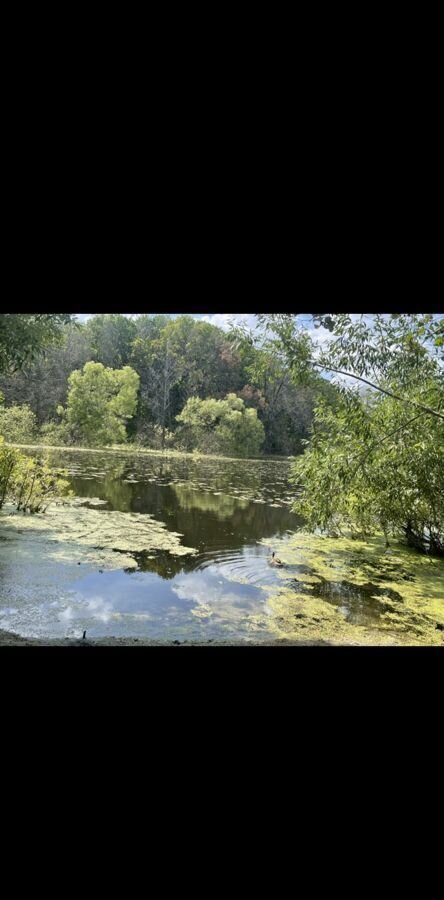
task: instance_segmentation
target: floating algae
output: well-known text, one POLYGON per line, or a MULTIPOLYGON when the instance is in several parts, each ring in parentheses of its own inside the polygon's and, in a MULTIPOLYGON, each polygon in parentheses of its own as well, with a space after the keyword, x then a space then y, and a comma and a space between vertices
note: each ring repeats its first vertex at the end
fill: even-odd
POLYGON ((280 642, 355 644, 444 644, 444 633, 436 627, 444 624, 444 564, 394 545, 386 556, 383 541, 355 541, 294 533, 301 521, 290 512, 297 490, 287 483, 288 461, 236 461, 183 457, 166 462, 164 456, 107 452, 102 454, 73 450, 54 454, 53 463, 71 469, 73 491, 84 499, 63 510, 72 519, 72 527, 62 523, 54 506, 40 518, 0 515, 1 623, 22 624, 28 630, 60 613, 61 627, 70 613, 73 589, 85 599, 109 604, 112 592, 121 619, 110 619, 107 629, 129 634, 126 614, 134 600, 134 617, 154 610, 166 633, 177 618, 177 636, 214 638, 222 633, 254 642, 270 636, 280 642), (285 562, 285 568, 270 567, 269 560, 272 550, 285 562), (12 613, 23 602, 29 612, 29 629, 21 613, 12 613), (182 548, 181 543, 200 549, 197 553, 182 548), (108 509, 93 497, 98 494, 108 505, 108 509), (96 569, 120 571, 99 574, 96 569), (138 577, 142 586, 136 598, 138 577), (164 522, 175 530, 168 534, 164 522))
MULTIPOLYGON (((73 610, 74 596, 82 584, 92 584, 92 590, 85 601, 81 600, 81 609, 96 622, 102 621, 110 605, 104 572, 108 572, 112 578, 119 574, 126 578, 138 568, 137 556, 151 550, 157 556, 168 553, 171 558, 195 553, 193 549, 181 545, 181 534, 168 532, 163 524, 155 521, 151 516, 125 513, 99 508, 86 508, 71 502, 64 505, 52 505, 44 515, 27 516, 17 512, 10 506, 3 510, 0 519, 0 536, 6 539, 0 542, 0 576, 2 584, 0 610, 0 628, 32 636, 45 636, 50 628, 52 635, 71 633, 77 625, 73 610), (104 579, 104 588, 93 579, 104 579)), ((115 629, 119 610, 111 615, 109 628, 115 629)))
POLYGON ((385 553, 384 539, 376 537, 364 542, 343 538, 338 539, 297 532, 284 541, 276 541, 276 548, 286 567, 278 570, 279 584, 263 585, 268 595, 268 604, 274 614, 270 619, 270 627, 279 636, 294 639, 301 637, 343 644, 426 644, 443 645, 443 634, 437 625, 444 624, 444 561, 418 554, 401 545, 394 545, 389 554, 385 553))
POLYGON ((44 515, 25 516, 13 511, 1 516, 0 523, 2 534, 7 537, 21 532, 30 538, 63 545, 68 544, 86 548, 130 555, 152 550, 163 550, 178 556, 194 554, 195 549, 181 545, 180 533, 168 531, 163 523, 156 521, 150 514, 128 513, 105 509, 88 508, 73 501, 62 505, 52 505, 44 515))

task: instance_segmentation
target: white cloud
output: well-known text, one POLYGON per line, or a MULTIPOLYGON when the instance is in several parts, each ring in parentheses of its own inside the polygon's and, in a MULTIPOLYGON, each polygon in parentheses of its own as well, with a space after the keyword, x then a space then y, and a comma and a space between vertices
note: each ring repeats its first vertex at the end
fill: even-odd
MULTIPOLYGON (((234 317, 234 314, 210 314, 199 316, 199 320, 203 321, 221 328, 225 331, 229 331, 232 326, 234 317)), ((240 318, 237 315, 236 318, 240 318)))
POLYGON ((235 314, 231 313, 223 314, 218 313, 214 314, 209 314, 194 317, 221 328, 225 331, 229 331, 233 325, 244 325, 248 328, 255 330, 258 324, 255 314, 235 314))
POLYGON ((332 333, 329 330, 322 326, 315 329, 313 323, 310 328, 304 324, 303 329, 309 336, 314 343, 315 355, 317 349, 322 350, 326 349, 327 345, 332 341, 333 337, 332 333))
POLYGON ((247 607, 256 607, 256 598, 249 598, 237 593, 227 585, 226 580, 214 584, 214 577, 219 575, 217 567, 209 566, 213 576, 211 580, 203 579, 199 572, 189 573, 184 580, 180 580, 172 587, 172 591, 182 600, 192 603, 199 607, 209 615, 222 616, 224 620, 231 619, 244 619, 247 607))

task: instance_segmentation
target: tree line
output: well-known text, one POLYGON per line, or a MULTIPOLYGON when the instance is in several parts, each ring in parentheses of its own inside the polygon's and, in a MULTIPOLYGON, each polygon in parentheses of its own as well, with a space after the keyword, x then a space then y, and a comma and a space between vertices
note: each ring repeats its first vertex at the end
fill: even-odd
MULTIPOLYGON (((237 328, 228 335, 216 327, 189 317, 99 315, 80 327, 65 316, 0 314, 0 385, 7 405, 0 406, 0 441, 25 442, 33 435, 49 442, 132 440, 148 446, 172 446, 228 455, 255 455, 258 451, 296 456, 291 476, 300 489, 292 509, 304 515, 304 527, 333 534, 350 533, 364 537, 377 532, 404 539, 417 550, 444 556, 444 317, 429 314, 313 315, 313 324, 328 331, 331 339, 320 342, 301 325, 298 314, 258 315, 263 328, 260 335, 237 328), (335 386, 320 374, 342 378, 335 386)), ((45 495, 58 490, 46 472, 26 468, 16 449, 0 446, 0 507, 9 489, 18 501, 39 508, 45 495)))
MULTIPOLYGON (((320 395, 333 403, 335 391, 323 378, 313 378, 310 384, 295 383, 287 361, 266 349, 238 342, 218 327, 190 316, 142 315, 136 318, 115 314, 100 314, 82 324, 59 316, 57 341, 54 337, 55 322, 42 343, 42 322, 22 323, 22 335, 15 338, 22 354, 17 362, 11 351, 3 360, 0 387, 6 401, 0 412, 0 432, 8 440, 23 443, 33 439, 55 444, 80 443, 87 445, 119 443, 127 439, 139 445, 159 449, 166 447, 232 455, 296 455, 302 451, 302 441, 309 436, 315 405, 320 395), (39 343, 41 352, 37 356, 23 347, 39 343), (32 324, 37 332, 33 343, 32 324)), ((22 317, 10 315, 8 324, 16 335, 22 317)))

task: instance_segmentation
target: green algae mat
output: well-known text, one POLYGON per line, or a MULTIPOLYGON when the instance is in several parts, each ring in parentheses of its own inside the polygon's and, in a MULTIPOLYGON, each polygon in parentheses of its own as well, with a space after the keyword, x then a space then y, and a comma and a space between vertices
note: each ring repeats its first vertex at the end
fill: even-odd
POLYGON ((383 538, 374 538, 364 541, 327 537, 299 532, 284 541, 276 541, 276 550, 284 566, 277 570, 279 584, 263 586, 268 595, 269 627, 280 638, 327 641, 337 644, 381 644, 444 645, 444 632, 439 626, 444 626, 444 560, 420 555, 398 544, 386 551, 383 538))

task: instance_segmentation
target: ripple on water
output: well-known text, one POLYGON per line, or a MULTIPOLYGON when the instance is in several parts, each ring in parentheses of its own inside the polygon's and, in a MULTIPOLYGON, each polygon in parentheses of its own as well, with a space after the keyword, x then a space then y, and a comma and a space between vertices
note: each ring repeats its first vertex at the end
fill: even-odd
POLYGON ((269 551, 261 547, 251 546, 238 551, 233 551, 222 549, 199 553, 193 560, 194 568, 201 571, 208 569, 211 573, 218 574, 229 581, 241 583, 248 583, 254 585, 278 584, 277 570, 269 565, 269 551))
MULTIPOLYGON (((88 498, 88 504, 94 506, 93 494, 99 495, 96 516, 103 516, 99 505, 104 503, 136 525, 133 535, 125 526, 125 553, 132 553, 139 565, 137 574, 119 570, 94 573, 80 556, 82 567, 71 580, 73 593, 66 600, 66 578, 62 586, 54 568, 50 591, 45 581, 49 570, 45 567, 38 590, 42 602, 36 605, 37 573, 35 564, 29 590, 23 584, 20 593, 27 607, 26 622, 35 621, 40 631, 57 617, 60 630, 79 627, 82 622, 101 633, 157 635, 160 639, 226 636, 235 637, 266 630, 265 604, 282 578, 288 592, 289 613, 298 604, 296 620, 304 625, 310 607, 326 611, 321 614, 351 625, 371 624, 375 628, 402 615, 406 605, 382 586, 379 558, 360 584, 355 584, 353 568, 343 570, 337 542, 329 551, 333 568, 329 570, 323 543, 316 547, 316 562, 311 552, 316 539, 304 539, 293 563, 280 570, 268 565, 273 548, 285 559, 284 543, 293 535, 298 523, 289 509, 298 490, 287 482, 288 465, 266 461, 251 461, 175 460, 158 457, 128 457, 123 454, 96 455, 69 451, 67 467, 76 493, 88 498), (197 550, 195 555, 177 556, 169 550, 155 549, 133 553, 141 544, 145 513, 167 530, 166 541, 197 550), (65 590, 63 604, 56 605, 65 590)), ((13 553, 8 552, 9 580, 5 582, 3 614, 12 621, 17 615, 16 593, 12 588, 21 579, 12 572, 13 553)), ((56 551, 49 541, 44 552, 48 556, 56 551)), ((64 464, 68 455, 62 453, 57 462, 64 464)), ((82 541, 92 536, 88 527, 82 541)), ((100 519, 100 533, 106 519, 100 519)), ((113 543, 114 553, 121 545, 113 543)), ((85 514, 77 512, 78 521, 85 514)))

